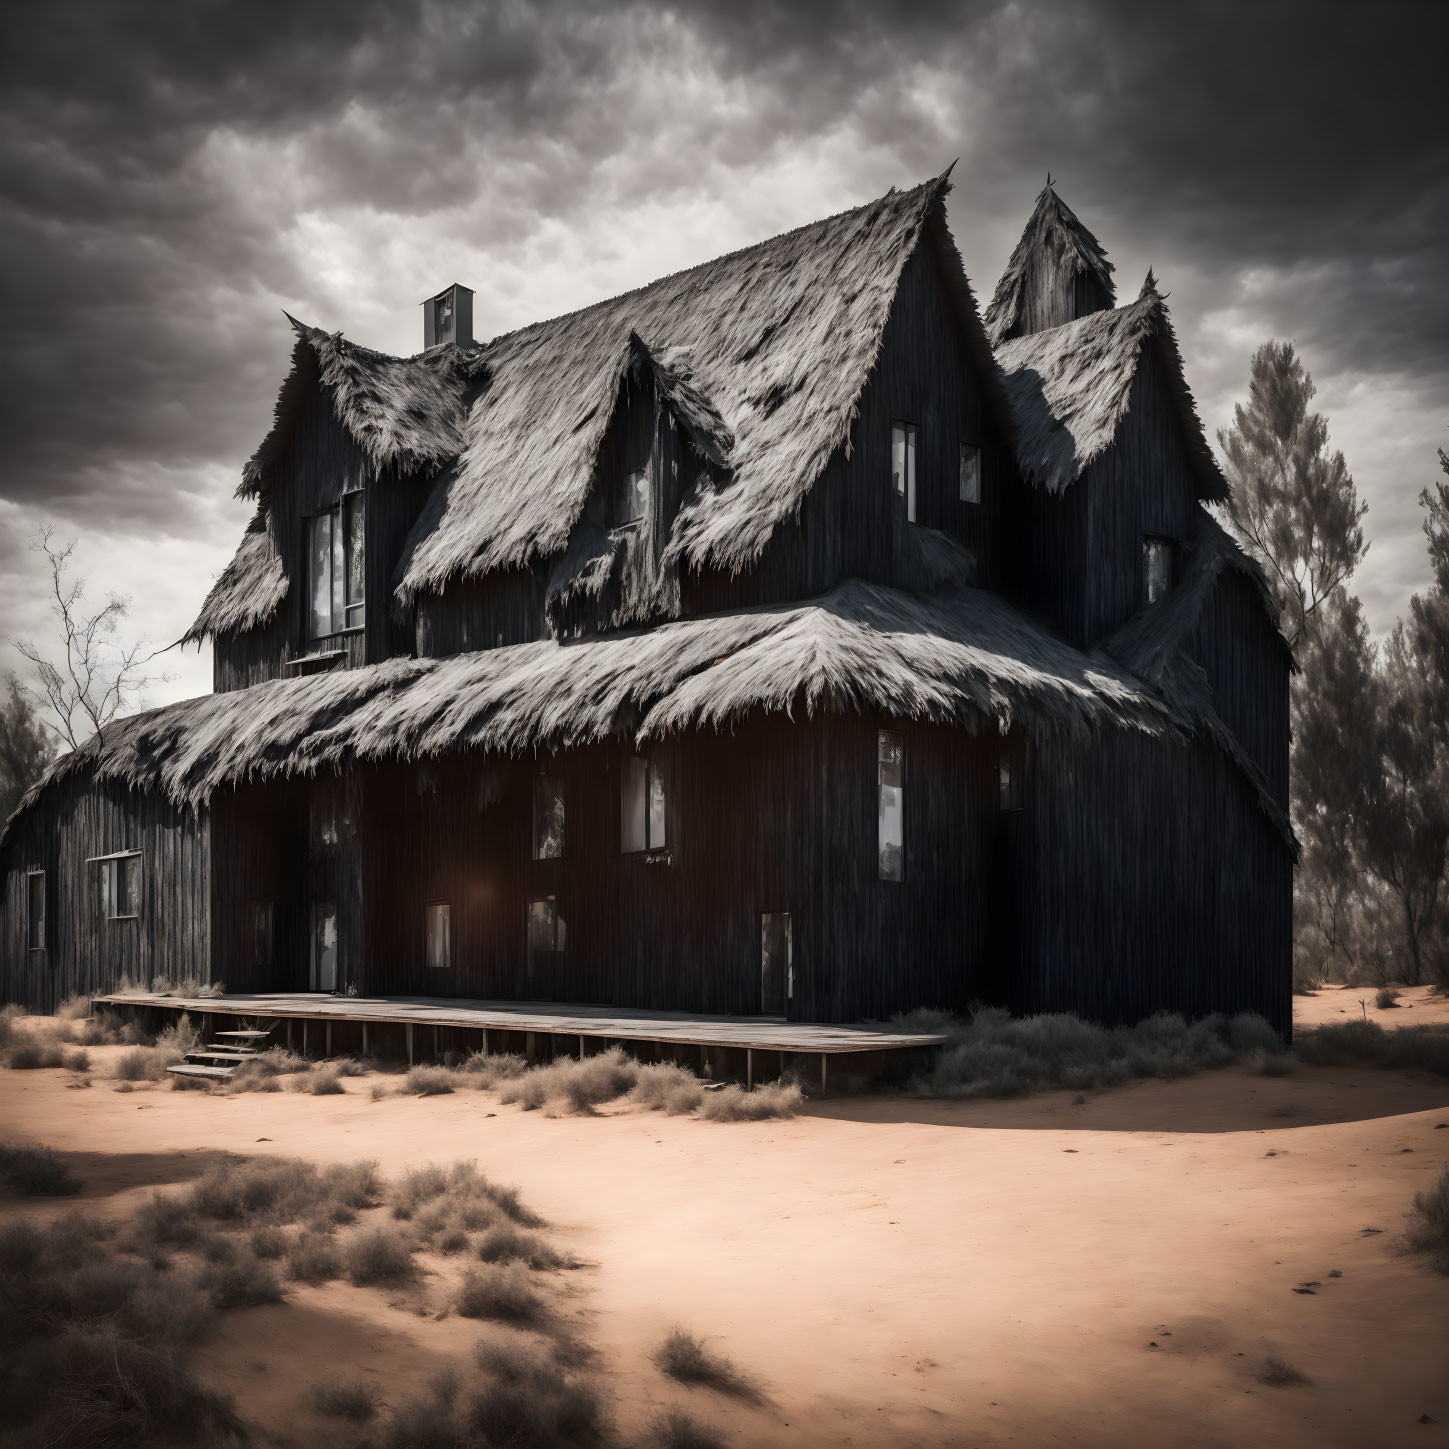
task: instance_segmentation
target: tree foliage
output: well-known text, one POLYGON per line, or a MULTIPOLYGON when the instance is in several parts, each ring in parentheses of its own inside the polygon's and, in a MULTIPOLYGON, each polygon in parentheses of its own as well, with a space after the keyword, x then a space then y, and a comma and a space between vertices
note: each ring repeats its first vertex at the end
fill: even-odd
POLYGON ((14 810, 25 793, 41 776, 54 753, 54 741, 14 674, 9 674, 6 682, 7 694, 0 702, 0 822, 4 821, 14 810))

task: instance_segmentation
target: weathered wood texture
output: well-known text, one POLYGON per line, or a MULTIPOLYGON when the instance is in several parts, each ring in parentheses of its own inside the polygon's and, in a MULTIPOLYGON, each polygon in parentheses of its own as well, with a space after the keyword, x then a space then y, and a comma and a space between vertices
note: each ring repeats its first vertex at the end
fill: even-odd
POLYGON ((16 1001, 37 1010, 50 1010, 69 996, 114 989, 124 975, 145 983, 159 976, 169 980, 207 976, 210 957, 210 828, 208 816, 179 809, 161 799, 121 788, 69 780, 50 790, 16 823, 0 855, 4 878, 4 908, 0 915, 0 1001, 16 1001), (140 907, 135 919, 106 919, 100 865, 90 858, 126 850, 141 851, 140 907), (26 877, 30 870, 46 871, 47 932, 45 950, 27 949, 26 877))
POLYGON ((1157 359, 1146 358, 1133 384, 1129 407, 1114 444, 1059 496, 1022 485, 1012 490, 1013 518, 1009 533, 1015 544, 1013 566, 1006 573, 1005 592, 1041 616, 1079 647, 1089 647, 1114 632, 1146 602, 1142 543, 1149 534, 1170 538, 1180 545, 1189 539, 1195 498, 1181 426, 1173 412, 1157 359))

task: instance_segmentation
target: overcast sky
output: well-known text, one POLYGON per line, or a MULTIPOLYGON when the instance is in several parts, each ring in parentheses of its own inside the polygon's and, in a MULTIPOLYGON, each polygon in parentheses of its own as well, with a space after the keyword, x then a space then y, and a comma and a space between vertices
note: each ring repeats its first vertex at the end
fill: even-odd
MULTIPOLYGON (((1211 431, 1229 420, 1255 346, 1269 336, 1295 340, 1319 387, 1319 404, 1368 504, 1372 553, 1356 580, 1375 630, 1386 630, 1427 575, 1416 494, 1435 474, 1449 419, 1449 130, 1444 69, 1449 8, 1436 0, 1071 3, 609 5, 185 0, 9 0, 0 7, 0 330, 0 639, 46 635, 42 574, 25 541, 47 521, 71 539, 93 595, 130 594, 136 631, 163 643, 182 633, 235 546, 249 510, 231 497, 243 462, 266 432, 291 345, 282 310, 389 352, 421 347, 420 299, 455 279, 473 286, 480 338, 570 309, 935 174, 958 157, 948 216, 983 305, 1048 172, 1115 261, 1121 293, 1131 298, 1150 264, 1167 292, 1200 408, 1211 431)), ((210 652, 166 655, 176 677, 150 691, 151 704, 209 689, 210 652)))

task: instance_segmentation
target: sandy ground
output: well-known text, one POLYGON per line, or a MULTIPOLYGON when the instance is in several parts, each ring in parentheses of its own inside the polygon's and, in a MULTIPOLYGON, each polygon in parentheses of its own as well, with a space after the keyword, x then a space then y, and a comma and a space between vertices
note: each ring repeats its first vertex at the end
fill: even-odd
POLYGON ((1399 987, 1399 1002, 1394 1006, 1382 1009, 1376 1006, 1377 987, 1324 986, 1310 996, 1294 996, 1294 1028, 1301 1029, 1358 1018, 1373 1021, 1386 1028, 1423 1025, 1449 1026, 1449 994, 1438 994, 1428 987, 1399 987))
MULTIPOLYGON (((1141 1083, 1075 1101, 1065 1092, 1005 1103, 947 1104, 880 1098, 826 1099, 795 1121, 726 1125, 622 1112, 587 1118, 526 1114, 483 1093, 373 1101, 354 1079, 343 1098, 283 1094, 224 1097, 154 1088, 119 1094, 104 1077, 113 1049, 97 1049, 89 1090, 63 1071, 0 1072, 2 1130, 77 1154, 86 1208, 124 1212, 153 1185, 184 1180, 222 1149, 332 1160, 375 1156, 388 1169, 471 1156, 493 1176, 516 1183, 591 1267, 567 1276, 571 1317, 598 1350, 625 1442, 634 1442, 657 1405, 678 1402, 743 1445, 1449 1445, 1449 1281, 1395 1250, 1407 1206, 1449 1160, 1449 1082, 1416 1074, 1302 1068, 1281 1079, 1230 1069, 1175 1083, 1141 1083), (757 1407, 671 1384, 649 1364, 649 1353, 675 1323, 701 1334, 764 1387, 757 1407), (1307 1386, 1267 1388, 1253 1374, 1267 1354, 1282 1356, 1311 1378, 1307 1386)), ((306 1407, 306 1385, 339 1369, 361 1368, 395 1401, 426 1371, 469 1349, 479 1325, 421 1315, 418 1303, 340 1286, 293 1290, 286 1305, 229 1312, 222 1336, 202 1350, 202 1374, 233 1393, 264 1444, 341 1445, 348 1437, 306 1407)), ((1332 1021, 1367 993, 1326 992, 1296 1001, 1306 1016, 1332 1021)), ((1368 1015, 1415 1024, 1437 1012, 1406 992, 1414 1008, 1368 1015)))

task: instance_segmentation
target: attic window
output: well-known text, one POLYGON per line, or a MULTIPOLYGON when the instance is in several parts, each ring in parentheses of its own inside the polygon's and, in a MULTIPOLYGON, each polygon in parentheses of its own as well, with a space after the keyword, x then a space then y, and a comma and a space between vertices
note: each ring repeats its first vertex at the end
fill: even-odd
POLYGON ((307 519, 307 579, 309 606, 309 638, 315 639, 364 627, 365 496, 360 490, 346 494, 333 510, 307 519))
POLYGON ((1144 539, 1143 554, 1145 598, 1147 604, 1155 603, 1169 592, 1172 586, 1172 568, 1173 560, 1172 541, 1168 538, 1148 536, 1144 539))
POLYGON ((534 860, 557 859, 562 857, 564 848, 565 809, 562 780, 541 774, 534 780, 533 811, 533 856, 534 860))
POLYGON ((892 423, 892 481, 896 492, 904 499, 908 521, 915 522, 917 514, 916 445, 916 427, 908 422, 896 421, 892 423))
POLYGON ((28 949, 32 951, 44 950, 46 942, 46 879, 44 871, 35 871, 27 873, 27 937, 28 949))
POLYGON ((650 756, 632 755, 625 759, 622 779, 621 802, 621 852, 628 854, 662 850, 667 844, 665 784, 658 761, 650 756))
POLYGON ((649 498, 649 478, 647 470, 635 470, 618 477, 610 511, 612 527, 623 527, 645 519, 649 498))
POLYGON ((960 446, 959 481, 959 497, 961 502, 976 504, 981 502, 981 451, 976 445, 962 442, 960 446))
POLYGON ((903 881, 904 743, 901 734, 886 731, 878 731, 878 871, 880 880, 903 881))
POLYGON ((1026 757, 1026 737, 1019 732, 1012 732, 1001 741, 998 770, 999 774, 1000 808, 1003 812, 1014 812, 1024 809, 1024 781, 1026 757))

